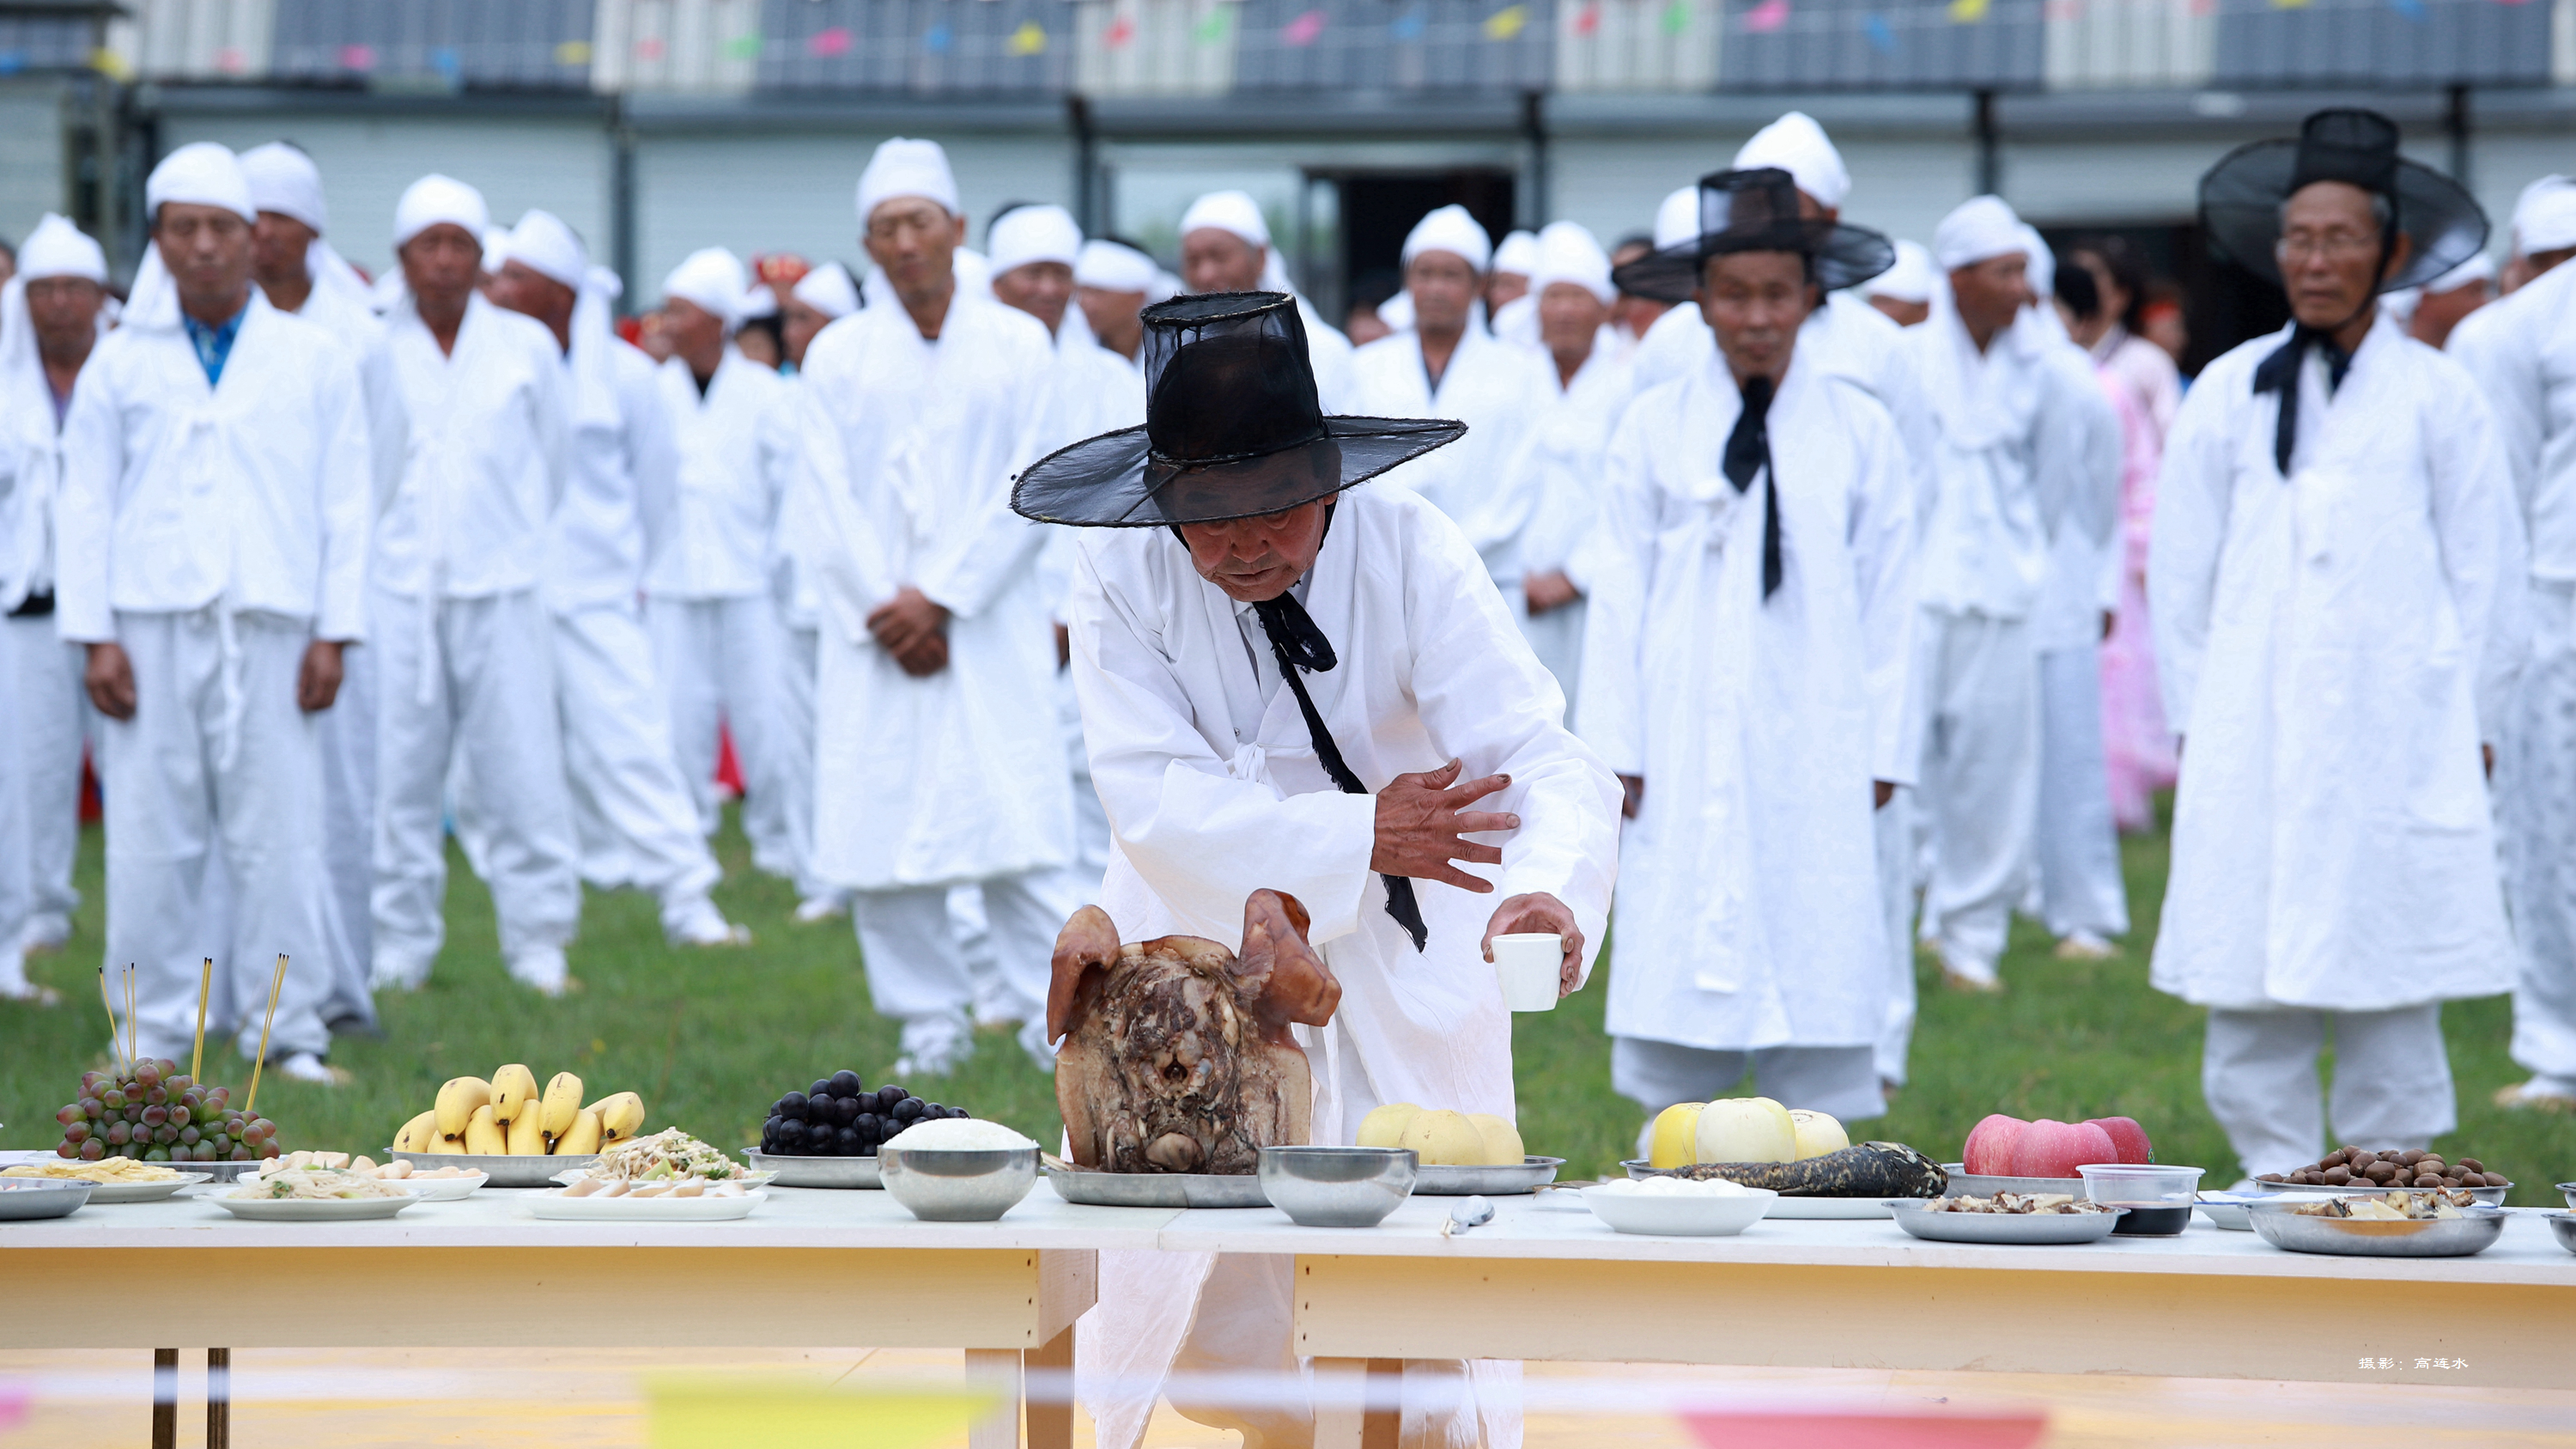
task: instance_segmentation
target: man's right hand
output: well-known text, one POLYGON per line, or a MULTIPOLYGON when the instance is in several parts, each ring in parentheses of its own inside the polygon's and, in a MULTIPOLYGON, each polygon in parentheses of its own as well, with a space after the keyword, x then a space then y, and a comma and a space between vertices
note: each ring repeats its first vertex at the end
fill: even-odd
POLYGON ((136 690, 129 657, 119 644, 111 641, 87 644, 84 684, 91 702, 104 715, 120 721, 132 720, 136 707, 136 690))
POLYGON ((1622 797, 1621 813, 1625 819, 1635 820, 1641 810, 1646 781, 1642 775, 1619 775, 1618 778, 1622 787, 1622 797))
POLYGON ((1492 893, 1494 884, 1455 868, 1452 861, 1499 865, 1504 857, 1499 847, 1463 841, 1464 834, 1516 830, 1521 822, 1517 815, 1467 810, 1468 805, 1508 787, 1509 776, 1496 775, 1458 783, 1463 763, 1455 760, 1435 771, 1400 775, 1376 795, 1376 832, 1370 868, 1379 874, 1443 882, 1477 893, 1492 893))

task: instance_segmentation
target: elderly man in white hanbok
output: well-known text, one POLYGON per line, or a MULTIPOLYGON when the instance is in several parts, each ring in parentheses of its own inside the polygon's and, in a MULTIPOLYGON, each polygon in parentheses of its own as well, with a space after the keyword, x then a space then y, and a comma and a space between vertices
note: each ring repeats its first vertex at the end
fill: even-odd
POLYGON ((425 982, 443 942, 445 785, 460 756, 471 781, 504 962, 512 978, 548 996, 568 989, 564 949, 578 925, 580 893, 547 611, 539 586, 550 576, 551 521, 573 478, 571 397, 560 344, 540 322, 493 304, 478 289, 488 213, 479 191, 436 173, 412 183, 398 204, 394 234, 403 287, 387 316, 387 342, 411 431, 407 463, 393 498, 380 501, 369 585, 378 659, 378 796, 373 981, 378 989, 416 989, 425 982))
POLYGON ((1141 373, 1141 308, 1156 299, 1162 275, 1151 256, 1114 238, 1094 238, 1083 242, 1074 266, 1075 297, 1086 324, 1101 347, 1118 355, 1141 373))
MULTIPOLYGON (((1513 1116, 1509 1021, 1486 947, 1496 932, 1549 932, 1562 937, 1561 990, 1578 985, 1614 884, 1617 783, 1562 726, 1560 693, 1527 649, 1458 527, 1406 489, 1341 489, 1459 435, 1454 421, 1322 417, 1291 299, 1275 295, 1183 298, 1148 310, 1149 422, 1057 453, 1022 476, 1013 503, 1031 518, 1106 527, 1084 540, 1072 611, 1074 668, 1095 775, 1117 837, 1101 905, 1127 940, 1184 932, 1236 943, 1248 893, 1266 887, 1295 895, 1312 915, 1309 934, 1342 986, 1338 1014, 1299 1036, 1315 1075, 1314 1140, 1348 1144, 1371 1108, 1398 1100, 1513 1116), (1488 882, 1455 862, 1499 867, 1488 882)), ((1304 1443, 1314 1431, 1290 1334, 1289 1260, 1279 1257, 1104 1251, 1098 1305, 1080 1324, 1082 1386, 1104 1446, 1135 1446, 1167 1373, 1173 1402, 1192 1419, 1245 1430, 1250 1444, 1304 1443), (1261 1403, 1196 1375, 1269 1376, 1261 1403)), ((1517 1444, 1516 1366, 1408 1365, 1404 1442, 1517 1444)))
MULTIPOLYGON (((572 471, 565 496, 549 521, 545 586, 565 775, 582 877, 600 888, 636 887, 655 895, 666 939, 675 945, 716 946, 747 944, 748 930, 726 922, 709 897, 720 873, 680 775, 639 596, 647 559, 685 525, 675 515, 679 459, 656 368, 647 356, 613 335, 610 312, 622 287, 612 273, 590 266, 583 242, 552 213, 532 209, 509 234, 488 294, 496 306, 538 320, 556 344, 570 418, 572 471)), ((472 859, 490 869, 471 767, 461 773, 457 815, 472 859)))
POLYGON ((877 1010, 903 1023, 898 1076, 940 1076, 967 1053, 972 983, 958 954, 946 898, 952 884, 980 884, 999 969, 1022 999, 1044 1002, 1054 935, 1076 903, 1061 887, 1073 848, 1073 803, 1055 714, 1028 706, 1049 697, 1055 665, 1047 608, 1035 563, 1042 535, 1008 510, 1007 485, 1048 405, 1054 358, 1045 329, 1027 315, 959 287, 951 257, 964 231, 954 176, 936 143, 899 138, 880 145, 857 188, 865 243, 891 298, 827 327, 806 355, 799 449, 825 520, 815 562, 827 622, 820 637, 817 869, 853 892, 851 908, 877 1010))
POLYGON ((16 911, 0 906, 0 999, 29 999, 43 995, 21 975, 22 955, 65 945, 80 897, 73 885, 84 740, 96 727, 83 691, 84 650, 60 637, 56 628, 56 513, 61 467, 61 432, 78 374, 107 328, 107 266, 102 248, 61 216, 47 214, 18 250, 18 271, 0 291, 0 689, 13 706, 0 758, 0 894, 16 900, 16 911))
MULTIPOLYGON (((2508 897, 2521 951, 2511 1048, 2513 1059, 2534 1075, 2497 1093, 2501 1106, 2576 1110, 2576 266, 2552 264, 2509 296, 2475 314, 2454 331, 2449 351, 2477 380, 2496 419, 2528 539, 2530 650, 2505 730, 2496 773, 2508 897)), ((2524 215, 2516 231, 2527 252, 2543 262, 2576 249, 2576 187, 2566 187, 2559 214, 2524 215)))
POLYGON ((1382 417, 1455 419, 1469 426, 1462 442, 1396 466, 1386 478, 1421 495, 1455 520, 1487 565, 1488 576, 1507 598, 1521 592, 1521 540, 1539 501, 1536 479, 1525 457, 1533 425, 1556 393, 1545 361, 1531 349, 1500 343, 1480 328, 1473 310, 1492 247, 1483 229, 1463 207, 1450 204, 1425 215, 1407 236, 1402 252, 1407 295, 1414 301, 1414 326, 1358 349, 1353 360, 1359 412, 1382 417))
POLYGON ((2443 270, 2483 243, 2484 218, 2457 183, 2398 157, 2396 125, 2370 111, 2328 110, 2309 117, 2300 139, 2241 147, 2202 180, 2202 227, 2228 257, 2285 287, 2295 321, 2212 362, 2187 395, 2163 462, 2149 571, 2160 675, 2183 750, 2168 887, 2151 982, 2209 1010, 2203 1090, 2248 1174, 2283 1172, 2313 1159, 2330 1139, 2377 1149, 2423 1148, 2457 1121, 2438 1004, 2507 990, 2515 962, 2502 904, 2481 748, 2501 721, 2520 660, 2522 552, 2509 466, 2475 382, 2454 362, 2405 336, 2373 294, 2443 270), (2335 1081, 2322 1113, 2316 1063, 2329 1020, 2334 1027, 2335 1081))
POLYGON ((1482 294, 1490 331, 1497 339, 1532 351, 1542 346, 1534 281, 1539 259, 1539 236, 1525 230, 1512 230, 1495 246, 1482 294))
POLYGON ((1179 224, 1181 279, 1187 291, 1198 293, 1268 290, 1294 295, 1307 333, 1317 385, 1327 409, 1347 411, 1356 406, 1357 384, 1352 365, 1354 349, 1345 334, 1327 324, 1312 303, 1294 289, 1257 201, 1241 190, 1203 194, 1184 214, 1179 224))
MULTIPOLYGON (((368 283, 326 240, 328 213, 318 169, 308 154, 287 142, 272 142, 244 152, 239 159, 260 218, 254 228, 254 276, 271 306, 322 326, 357 355, 368 420, 376 499, 388 498, 401 473, 408 444, 407 425, 368 283)), ((332 707, 318 717, 324 763, 325 858, 330 880, 325 909, 336 973, 322 1013, 337 1031, 372 1031, 376 1019, 369 979, 371 964, 377 682, 374 650, 362 647, 344 652, 344 681, 332 707)))
POLYGON ((213 143, 192 143, 167 156, 145 183, 153 244, 121 327, 101 341, 80 375, 64 430, 57 532, 57 624, 63 639, 87 645, 87 690, 101 714, 107 818, 107 960, 138 967, 142 985, 134 1045, 143 1056, 185 1056, 193 1040, 201 959, 218 960, 230 1010, 215 1021, 249 1056, 265 1042, 278 1070, 296 1081, 333 1081, 320 1007, 332 979, 324 917, 322 761, 316 719, 339 691, 343 647, 364 637, 369 474, 366 418, 354 356, 321 328, 271 308, 251 281, 253 203, 235 156, 213 143), (269 1027, 262 1009, 279 954, 290 958, 269 1027), (228 916, 228 941, 205 934, 228 916))
POLYGON ((678 483, 671 526, 656 538, 644 576, 656 668, 668 705, 672 742, 703 833, 712 837, 720 822, 717 775, 720 731, 729 733, 745 785, 742 825, 759 869, 792 875, 795 860, 776 730, 779 629, 768 576, 780 509, 795 469, 793 386, 775 370, 747 359, 733 340, 734 312, 749 285, 744 266, 721 247, 695 251, 664 279, 664 334, 674 345, 656 380, 678 447, 678 483))
POLYGON ((1607 256, 1588 230, 1571 221, 1558 221, 1541 230, 1531 276, 1533 306, 1555 386, 1530 430, 1525 457, 1536 499, 1521 541, 1521 588, 1506 595, 1527 641, 1573 705, 1577 696, 1588 596, 1596 585, 1596 566, 1588 549, 1601 501, 1600 466, 1612 432, 1633 393, 1630 367, 1607 320, 1618 295, 1607 256))
POLYGON ((1719 348, 1703 371, 1649 388, 1629 409, 1610 446, 1596 596, 1580 713, 1587 735, 1628 785, 1630 813, 1609 1009, 1614 1085, 1653 1117, 1669 1104, 1725 1095, 1750 1067, 1761 1095, 1849 1120, 1884 1113, 1875 1053, 1887 1019, 1887 921, 1880 911, 1874 816, 1915 767, 1908 687, 1913 631, 1914 479, 1886 410, 1849 380, 1806 361, 1802 325, 1827 290, 1853 284, 1887 265, 1893 250, 1878 234, 1801 215, 1789 173, 1765 167, 1705 179, 1707 232, 1623 268, 1623 285, 1692 275, 1719 348))
MULTIPOLYGON (((816 725, 815 698, 820 643, 821 603, 814 566, 816 544, 825 523, 809 469, 793 466, 779 504, 770 557, 771 593, 781 628, 774 723, 778 786, 786 814, 792 876, 799 900, 792 917, 798 924, 814 924, 846 913, 846 892, 823 877, 817 869, 814 838, 816 725)), ((860 295, 845 266, 828 261, 809 272, 791 288, 783 335, 793 392, 786 403, 791 423, 789 445, 798 446, 796 429, 802 416, 803 369, 813 341, 831 324, 860 310, 860 295)))
POLYGON ((1940 278, 1928 250, 1915 241, 1900 239, 1895 242, 1896 260, 1890 269, 1855 289, 1861 298, 1902 327, 1919 325, 1930 317, 1932 293, 1940 278))

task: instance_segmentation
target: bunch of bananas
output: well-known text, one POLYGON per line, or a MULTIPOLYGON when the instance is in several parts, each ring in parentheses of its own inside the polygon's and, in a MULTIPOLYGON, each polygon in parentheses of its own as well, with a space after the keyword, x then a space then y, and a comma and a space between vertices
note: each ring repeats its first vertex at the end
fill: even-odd
POLYGON ((532 1071, 521 1063, 498 1068, 492 1078, 458 1077, 442 1085, 433 1108, 417 1115, 400 1129, 393 1144, 394 1151, 438 1154, 588 1156, 639 1134, 646 1111, 639 1095, 626 1090, 582 1106, 583 1080, 571 1072, 559 1072, 540 1090, 532 1071))

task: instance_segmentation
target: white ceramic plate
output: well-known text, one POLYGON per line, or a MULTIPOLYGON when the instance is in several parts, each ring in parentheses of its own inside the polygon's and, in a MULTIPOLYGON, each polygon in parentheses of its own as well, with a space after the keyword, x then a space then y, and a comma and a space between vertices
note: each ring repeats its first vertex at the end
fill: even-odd
POLYGON ((1586 1205, 1606 1224, 1621 1233, 1673 1236, 1728 1236, 1738 1234, 1763 1217, 1779 1198, 1768 1189, 1746 1189, 1742 1195, 1700 1196, 1649 1194, 1595 1187, 1580 1190, 1586 1205))
POLYGON ((737 1197, 647 1198, 587 1196, 573 1199, 555 1191, 527 1199, 532 1212, 540 1219, 573 1221, 654 1222, 728 1221, 743 1218, 766 1199, 766 1193, 755 1191, 737 1197))
MULTIPOLYGON (((775 1172, 762 1172, 740 1171, 731 1180, 748 1189, 759 1189, 769 1184, 776 1176, 775 1172)), ((568 1187, 593 1175, 586 1169, 568 1169, 554 1175, 553 1181, 563 1186, 568 1187)))
POLYGON ((1884 1199, 1779 1196, 1764 1215, 1765 1220, 1835 1220, 1886 1219, 1892 1214, 1884 1199))
POLYGON ((163 1201, 188 1187, 210 1181, 212 1174, 182 1171, 177 1179, 164 1181, 125 1183, 99 1183, 88 1200, 91 1205, 117 1205, 163 1201))
POLYGON ((227 1191, 206 1195, 203 1199, 244 1220, 275 1222, 333 1222, 390 1218, 421 1200, 409 1192, 390 1198, 321 1199, 240 1199, 229 1196, 227 1191))
POLYGON ((477 1172, 466 1176, 451 1178, 415 1178, 390 1179, 397 1184, 411 1189, 420 1200, 431 1202, 460 1200, 471 1195, 488 1183, 488 1174, 477 1172))

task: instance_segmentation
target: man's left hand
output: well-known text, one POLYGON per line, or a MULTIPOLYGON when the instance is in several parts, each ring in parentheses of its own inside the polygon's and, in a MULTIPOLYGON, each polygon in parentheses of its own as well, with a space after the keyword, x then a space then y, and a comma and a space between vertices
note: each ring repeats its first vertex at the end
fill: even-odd
POLYGON ((945 627, 950 615, 947 610, 908 584, 889 601, 868 614, 865 622, 874 640, 893 655, 906 672, 920 678, 937 672, 946 665, 945 627))
POLYGON ((1525 577, 1523 586, 1529 615, 1537 616, 1579 600, 1583 596, 1563 571, 1550 571, 1525 577))
POLYGON ((1494 912, 1480 947, 1488 964, 1494 960, 1492 946, 1495 936, 1510 934, 1559 934, 1563 949, 1560 970, 1560 997, 1570 995, 1580 983, 1585 940, 1569 908, 1548 892, 1518 894, 1502 902, 1494 912))
POLYGON ((343 641, 316 639, 310 642, 302 660, 297 683, 297 703, 304 713, 316 713, 331 708, 344 678, 343 641))

